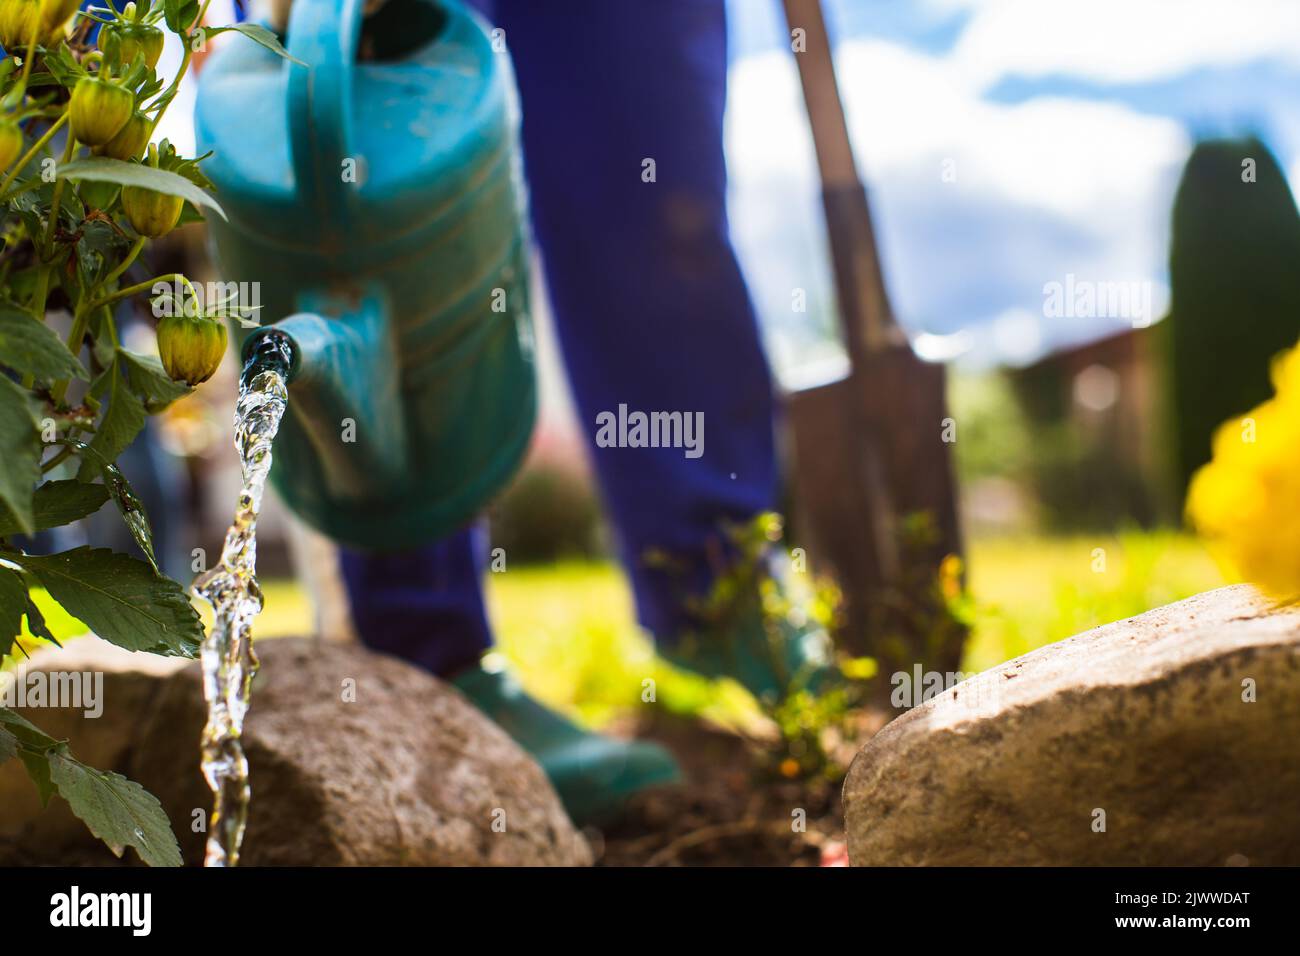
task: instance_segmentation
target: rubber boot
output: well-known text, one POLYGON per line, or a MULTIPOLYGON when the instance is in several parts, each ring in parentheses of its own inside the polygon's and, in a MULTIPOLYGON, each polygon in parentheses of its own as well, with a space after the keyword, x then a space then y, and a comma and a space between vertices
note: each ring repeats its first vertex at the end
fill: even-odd
POLYGON ((579 826, 604 822, 614 817, 631 796, 649 788, 679 782, 682 776, 674 758, 661 746, 645 741, 619 739, 586 731, 531 698, 508 672, 476 666, 460 674, 451 682, 481 710, 535 758, 549 778, 571 819, 579 826))

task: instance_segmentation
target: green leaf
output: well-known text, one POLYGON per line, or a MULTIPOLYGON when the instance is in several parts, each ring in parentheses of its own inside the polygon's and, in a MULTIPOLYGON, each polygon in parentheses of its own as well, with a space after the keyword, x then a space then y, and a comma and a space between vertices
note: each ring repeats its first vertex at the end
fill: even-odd
POLYGON ((57 646, 62 646, 53 634, 47 625, 40 610, 31 597, 29 591, 26 612, 28 629, 31 635, 48 641, 57 646))
MULTIPOLYGON (((83 223, 80 229, 81 236, 74 246, 78 266, 81 272, 84 285, 88 288, 97 284, 106 273, 124 258, 130 243, 111 223, 94 219, 83 223)), ((101 209, 107 206, 97 204, 100 197, 93 195, 96 189, 115 191, 117 187, 107 183, 83 183, 79 190, 80 194, 90 203, 101 209)))
POLYGON ((0 657, 11 655, 15 640, 22 632, 22 621, 26 611, 29 598, 27 585, 19 575, 7 568, 0 567, 0 657))
POLYGON ((125 524, 139 547, 144 554, 156 574, 162 574, 157 562, 153 546, 151 526, 143 503, 123 474, 114 464, 104 463, 102 470, 104 484, 116 504, 125 524))
POLYGON ((308 67, 305 62, 291 55, 281 44, 275 34, 265 27, 256 23, 246 22, 211 28, 204 28, 205 35, 210 36, 232 31, 240 33, 281 57, 301 66, 308 67))
POLYGON ((63 646, 51 631, 45 621, 44 616, 36 606, 36 602, 31 600, 31 592, 27 596, 27 630, 31 631, 31 636, 45 640, 59 648, 63 646))
POLYGON ((77 60, 65 44, 60 44, 53 50, 47 50, 42 60, 43 64, 60 84, 70 89, 74 86, 79 79, 87 75, 86 71, 77 60))
POLYGON ((152 652, 165 656, 195 657, 204 632, 198 615, 179 583, 155 573, 150 565, 127 555, 85 546, 50 556, 11 556, 12 561, 37 577, 57 602, 102 638, 128 650, 152 652))
POLYGON ((31 781, 36 788, 43 808, 47 806, 56 789, 51 779, 50 767, 47 752, 34 752, 30 750, 24 749, 19 752, 19 756, 31 781))
MULTIPOLYGON (((37 489, 33 499, 34 529, 41 530, 65 525, 94 513, 109 499, 109 489, 102 485, 85 483, 71 479, 46 482, 37 489)), ((0 538, 22 532, 14 516, 0 509, 0 538)))
POLYGON ((38 406, 33 397, 6 375, 0 374, 0 501, 13 515, 20 530, 27 533, 34 532, 33 495, 40 478, 41 443, 38 422, 38 406))
POLYGON ((60 741, 47 735, 42 731, 17 713, 5 707, 0 707, 0 725, 4 725, 18 740, 22 747, 39 751, 49 749, 58 745, 60 741))
POLYGON ((168 376, 157 357, 133 353, 119 347, 116 354, 123 367, 133 391, 144 400, 147 407, 157 409, 191 393, 194 389, 182 382, 175 382, 168 376))
MULTIPOLYGON (((143 403, 127 386, 117 360, 92 385, 90 394, 96 398, 107 397, 108 405, 88 449, 102 461, 112 462, 129 446, 144 426, 146 415, 143 403)), ((98 464, 83 455, 77 478, 86 482, 95 472, 98 464)))
POLYGON ((109 211, 117 197, 120 187, 110 182, 94 182, 88 181, 79 186, 79 192, 83 201, 89 208, 109 211))
POLYGON ((18 743, 16 738, 6 729, 0 725, 0 764, 2 764, 17 754, 18 750, 18 743))
POLYGON ((164 0, 164 20, 169 29, 176 34, 184 36, 197 16, 199 9, 198 0, 164 0))
MULTIPOLYGON (((114 501, 130 533, 156 573, 161 574, 154 551, 151 526, 143 503, 123 474, 105 453, 119 454, 112 448, 117 439, 106 439, 101 451, 93 441, 90 446, 81 445, 82 460, 77 482, 88 482, 96 470, 101 475, 106 492, 114 501)), ((120 372, 130 358, 144 359, 118 349, 112 370, 114 386, 120 393, 116 400, 126 410, 130 420, 114 418, 112 401, 100 428, 100 434, 105 434, 106 428, 117 429, 120 424, 126 432, 143 426, 144 407, 135 393, 128 393, 120 379, 120 372)), ((147 381, 152 374, 152 369, 142 361, 137 370, 146 395, 165 394, 166 390, 161 383, 147 381)))
POLYGON ((88 375, 81 364, 55 332, 43 322, 12 307, 0 306, 0 362, 17 372, 32 375, 36 380, 46 383, 72 378, 89 379, 88 375))
POLYGON ((182 860, 178 843, 159 801, 138 784, 121 775, 91 768, 72 757, 64 747, 58 747, 48 755, 51 780, 61 796, 68 802, 74 814, 81 819, 95 836, 105 842, 116 855, 121 856, 126 846, 134 847, 141 860, 152 866, 181 866, 182 860))
POLYGON ((60 745, 61 741, 50 737, 12 710, 0 707, 0 728, 14 738, 18 746, 18 755, 37 790, 43 806, 48 805, 49 798, 54 792, 48 761, 48 753, 60 745))
POLYGON ((112 182, 122 186, 133 186, 181 197, 197 206, 204 206, 212 209, 224 219, 225 213, 216 199, 183 176, 167 170, 159 169, 139 163, 127 162, 104 156, 92 156, 61 165, 57 169, 57 177, 78 181, 112 182))

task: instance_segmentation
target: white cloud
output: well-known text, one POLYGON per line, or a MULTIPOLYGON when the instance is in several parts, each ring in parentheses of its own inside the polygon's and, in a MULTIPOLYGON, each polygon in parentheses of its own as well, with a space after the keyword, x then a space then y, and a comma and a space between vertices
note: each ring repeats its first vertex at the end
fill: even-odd
POLYGON ((1040 317, 1028 310, 1021 308, 1013 308, 999 315, 992 323, 992 335, 999 351, 1005 359, 1015 364, 1021 364, 1031 361, 1042 352, 1043 336, 1040 317))
MULTIPOLYGON (((1070 273, 1096 281, 1161 280, 1165 271, 1167 222, 1178 170, 1191 145, 1181 124, 1166 118, 1141 114, 1116 103, 1044 97, 1013 104, 985 101, 967 73, 948 60, 875 39, 843 43, 836 54, 857 159, 871 190, 895 306, 914 332, 975 331, 974 354, 1027 360, 1030 349, 1088 337, 1089 329, 1059 323, 1036 336, 993 334, 997 317, 1041 310, 1042 283, 1070 273)), ((810 313, 826 316, 831 300, 813 154, 793 59, 787 52, 742 59, 732 69, 728 118, 728 155, 733 191, 733 233, 778 355, 811 351, 811 319, 790 312, 790 289, 807 288, 810 313)))
POLYGON ((957 67, 977 85, 985 86, 1011 74, 1027 76, 1064 75, 1104 82, 1138 82, 1174 77, 1199 67, 1228 67, 1266 58, 1300 65, 1300 4, 1291 0, 1093 0, 978 0, 963 4, 973 11, 952 56, 957 67))

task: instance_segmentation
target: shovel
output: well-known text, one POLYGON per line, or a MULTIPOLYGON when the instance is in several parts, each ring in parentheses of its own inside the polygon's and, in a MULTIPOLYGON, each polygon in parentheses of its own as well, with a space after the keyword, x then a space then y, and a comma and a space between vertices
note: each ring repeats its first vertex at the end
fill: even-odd
POLYGON ((783 0, 789 28, 803 31, 804 50, 795 54, 816 152, 843 337, 850 362, 850 373, 841 380, 789 393, 787 401, 793 440, 797 529, 816 570, 830 572, 844 593, 842 642, 852 652, 876 657, 881 673, 911 672, 918 662, 927 670, 956 671, 966 631, 950 617, 940 596, 939 567, 945 555, 960 554, 961 544, 949 443, 945 443, 945 368, 919 360, 894 318, 885 287, 865 188, 857 173, 819 0, 783 0))

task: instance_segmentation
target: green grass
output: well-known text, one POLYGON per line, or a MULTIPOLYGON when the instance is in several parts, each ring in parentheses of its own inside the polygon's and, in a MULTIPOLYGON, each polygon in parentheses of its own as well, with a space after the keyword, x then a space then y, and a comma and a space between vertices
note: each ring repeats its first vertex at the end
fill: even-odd
POLYGON ((1098 625, 1128 617, 1230 583, 1196 538, 1180 533, 1132 531, 1113 535, 997 538, 973 541, 969 552, 969 587, 977 606, 975 622, 963 665, 967 671, 978 671, 1098 625), (1095 564, 1094 549, 1104 550, 1104 564, 1095 564))
MULTIPOLYGON (((1196 539, 1176 532, 1133 532, 1107 536, 993 538, 973 541, 968 555, 969 585, 975 604, 975 621, 962 667, 967 671, 982 670, 1078 632, 1170 603, 1228 582, 1196 539), (1104 549, 1104 563, 1095 562, 1094 549, 1104 549)), ((643 678, 657 678, 660 702, 683 712, 709 711, 715 716, 734 719, 743 709, 744 694, 737 689, 682 676, 653 659, 650 645, 634 624, 630 595, 617 566, 605 563, 572 563, 555 566, 518 569, 489 577, 489 601, 502 652, 518 667, 531 691, 549 702, 575 712, 595 724, 637 703, 643 678)))
POLYGON ((595 727, 639 703, 651 680, 657 702, 674 712, 706 715, 722 723, 742 723, 753 716, 747 695, 734 684, 709 681, 673 668, 655 657, 652 645, 635 622, 630 591, 617 565, 601 562, 568 562, 555 565, 520 568, 488 576, 489 611, 502 653, 515 665, 528 689, 542 700, 574 714, 595 727))
MULTIPOLYGON (((745 722, 754 715, 745 693, 728 682, 711 682, 677 671, 657 659, 635 622, 629 590, 617 566, 606 562, 572 562, 516 569, 488 576, 488 601, 501 652, 514 663, 529 689, 542 699, 597 727, 638 704, 652 682, 657 701, 672 711, 706 715, 723 723, 745 722)), ((1181 534, 1132 532, 1111 536, 993 538, 973 541, 968 555, 969 583, 977 611, 963 667, 967 671, 983 670, 1041 645, 1228 583, 1196 539, 1181 534), (1094 557, 1097 548, 1104 549, 1104 568, 1094 557)), ((306 597, 292 581, 271 581, 265 586, 266 606, 255 630, 260 638, 309 633, 312 617, 306 597)), ((75 635, 81 628, 42 594, 36 597, 55 635, 75 635)))

